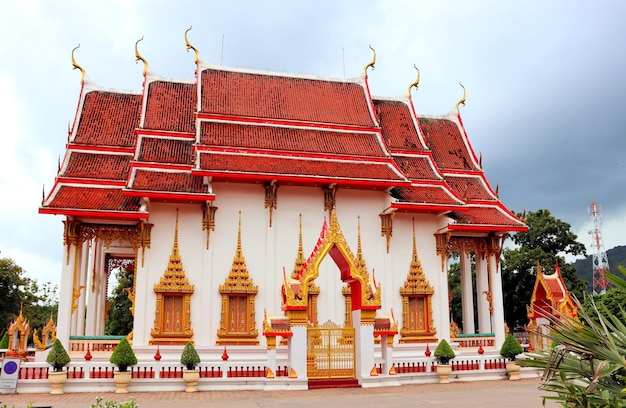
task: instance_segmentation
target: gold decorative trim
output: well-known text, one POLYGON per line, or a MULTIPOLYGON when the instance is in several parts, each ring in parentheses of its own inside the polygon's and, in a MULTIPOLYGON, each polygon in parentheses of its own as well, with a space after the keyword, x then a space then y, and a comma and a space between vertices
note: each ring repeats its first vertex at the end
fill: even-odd
POLYGON ((395 217, 395 212, 388 213, 383 213, 379 214, 381 221, 381 236, 386 237, 386 250, 389 254, 390 246, 390 240, 392 236, 393 232, 393 221, 395 217))
POLYGON ((365 319, 373 318, 376 309, 381 307, 381 286, 375 282, 374 276, 369 274, 362 254, 360 242, 360 218, 359 222, 358 250, 356 258, 348 246, 339 224, 335 210, 331 210, 330 226, 324 221, 320 235, 312 253, 301 270, 299 276, 292 278, 289 283, 283 282, 283 290, 282 309, 288 311, 293 324, 306 324, 306 321, 301 321, 302 315, 299 311, 306 310, 308 301, 309 283, 315 280, 319 275, 319 266, 326 256, 330 255, 339 267, 342 281, 349 282, 353 290, 359 288, 359 293, 353 293, 353 308, 361 309, 365 319), (371 309, 373 313, 365 313, 371 309))
POLYGON ((463 95, 460 100, 456 103, 456 107, 457 113, 461 113, 460 112, 459 106, 462 104, 464 106, 465 106, 466 98, 466 90, 462 83, 460 81, 459 84, 463 89, 463 95))
POLYGON ((265 208, 269 208, 269 217, 270 215, 269 223, 269 227, 272 228, 272 220, 273 210, 277 208, 277 194, 278 184, 276 180, 272 180, 271 182, 264 185, 265 193, 265 208))
MULTIPOLYGON (((25 357, 27 353, 27 343, 29 335, 31 331, 29 320, 23 316, 22 309, 21 307, 17 319, 12 320, 7 331, 9 339, 9 345, 8 350, 17 352, 17 355, 21 357, 25 357)), ((10 357, 8 352, 6 357, 10 357)))
POLYGON ((210 232, 215 230, 215 213, 218 209, 218 207, 214 206, 212 201, 208 201, 202 206, 203 214, 202 231, 206 230, 207 235, 206 236, 206 249, 209 250, 210 232))
POLYGON ((197 64, 199 60, 199 53, 197 49, 193 46, 192 46, 188 40, 187 34, 192 28, 192 26, 190 26, 184 33, 184 37, 186 45, 186 49, 188 52, 191 48, 195 53, 194 62, 195 63, 197 64))
POLYGON ((143 75, 145 76, 147 72, 148 68, 148 62, 143 58, 139 52, 138 48, 138 44, 141 40, 142 42, 144 38, 143 36, 138 40, 136 41, 135 46, 135 52, 136 62, 141 61, 142 61, 144 65, 143 70, 143 75))
POLYGON ((79 245, 86 241, 94 239, 99 239, 103 241, 107 250, 113 241, 117 241, 118 243, 127 242, 136 250, 142 248, 142 267, 144 263, 145 248, 150 248, 151 242, 151 231, 153 224, 141 222, 134 225, 113 225, 85 224, 79 221, 67 219, 63 221, 64 225, 64 238, 63 242, 67 250, 67 255, 66 264, 69 264, 69 253, 71 245, 79 245))
POLYGON ((56 325, 53 319, 51 314, 48 321, 41 331, 41 340, 39 337, 36 330, 33 331, 33 340, 36 346, 36 351, 44 351, 48 345, 56 340, 56 325))
POLYGON ((402 328, 400 331, 401 338, 399 343, 416 343, 437 341, 436 336, 437 330, 434 326, 432 298, 435 291, 426 278, 416 249, 416 241, 415 224, 413 218, 413 249, 411 262, 409 272, 403 286, 399 291, 402 298, 403 311, 402 312, 402 328), (421 319, 424 319, 424 330, 415 329, 411 327, 410 323, 412 319, 420 318, 420 316, 414 316, 411 310, 411 302, 421 302, 423 307, 421 319))
POLYGON ((219 285, 219 292, 222 296, 222 301, 220 327, 217 332, 217 345, 258 345, 258 331, 256 327, 255 312, 255 297, 258 292, 258 286, 253 285, 253 280, 250 278, 242 251, 241 236, 241 212, 239 212, 237 243, 236 251, 230 272, 223 285, 219 285), (238 308, 231 311, 231 307, 238 308))
POLYGON ((155 312, 154 327, 151 331, 152 338, 148 344, 153 345, 168 345, 185 344, 193 338, 193 332, 191 325, 191 306, 190 299, 194 291, 194 285, 190 285, 184 270, 178 244, 178 208, 177 210, 173 244, 167 268, 157 284, 153 288, 157 298, 155 312))
POLYGON ((71 69, 79 69, 81 73, 81 84, 85 83, 84 82, 85 76, 85 71, 76 61, 74 57, 74 54, 77 49, 80 48, 80 43, 72 50, 71 55, 71 60, 73 68, 71 69))
POLYGON ((330 211, 335 208, 336 202, 336 197, 337 187, 335 183, 329 185, 322 188, 324 195, 324 211, 330 211))
POLYGON ((372 68, 372 71, 375 67, 376 59, 376 52, 374 48, 370 45, 368 45, 369 47, 373 52, 373 58, 364 68, 364 74, 366 78, 367 76, 367 72, 368 68, 372 68))
POLYGON ((415 87, 417 91, 419 85, 420 79, 420 71, 418 67, 414 64, 414 68, 416 69, 417 73, 417 77, 415 81, 413 83, 409 85, 408 90, 409 95, 411 94, 411 90, 414 86, 415 87))

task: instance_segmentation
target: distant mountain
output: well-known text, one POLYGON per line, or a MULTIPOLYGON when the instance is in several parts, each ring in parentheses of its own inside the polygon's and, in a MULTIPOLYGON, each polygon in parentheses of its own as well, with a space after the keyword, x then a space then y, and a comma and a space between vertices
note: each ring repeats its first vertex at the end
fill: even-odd
MULTIPOLYGON (((590 293, 593 289, 593 263, 592 254, 585 259, 576 260, 573 264, 579 277, 587 281, 588 283, 588 289, 590 293)), ((617 246, 617 247, 607 250, 607 257, 611 273, 615 274, 619 274, 618 265, 626 266, 626 246, 617 246)))

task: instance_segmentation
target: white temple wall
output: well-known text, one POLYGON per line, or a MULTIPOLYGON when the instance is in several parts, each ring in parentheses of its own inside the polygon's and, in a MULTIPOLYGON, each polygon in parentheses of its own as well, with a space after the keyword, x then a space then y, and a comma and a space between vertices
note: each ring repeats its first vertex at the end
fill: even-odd
MULTIPOLYGON (((224 282, 231 269, 237 243, 238 215, 241 210, 241 230, 242 250, 250 277, 259 288, 256 298, 256 326, 259 331, 260 346, 265 348, 265 338, 261 335, 264 309, 271 315, 282 315, 280 293, 284 269, 287 276, 292 273, 298 248, 299 220, 302 213, 303 250, 305 259, 309 256, 319 236, 324 218, 328 218, 328 212, 323 209, 323 191, 319 188, 280 186, 277 193, 277 209, 273 210, 271 229, 269 225, 269 209, 264 207, 264 188, 260 185, 229 183, 213 183, 213 190, 216 196, 215 230, 210 232, 209 250, 205 249, 207 232, 202 230, 202 210, 199 204, 179 204, 151 203, 149 222, 153 224, 150 249, 146 250, 144 268, 139 255, 135 327, 135 345, 147 345, 151 338, 150 331, 154 324, 156 297, 153 289, 167 268, 173 244, 176 208, 179 208, 179 250, 186 275, 195 290, 191 298, 191 326, 196 344, 206 346, 215 345, 220 322, 221 298, 218 289, 224 282)), ((388 314, 393 307, 395 319, 402 325, 402 299, 398 292, 405 282, 410 267, 413 233, 411 220, 415 219, 417 250, 426 277, 435 289, 433 304, 434 323, 439 335, 447 332, 448 311, 438 308, 440 292, 437 287, 441 279, 441 258, 437 255, 434 234, 440 226, 441 218, 433 215, 399 213, 395 216, 389 254, 386 250, 386 238, 381 235, 380 213, 387 204, 385 192, 339 189, 336 195, 336 206, 339 223, 350 250, 356 256, 358 248, 358 219, 360 215, 362 252, 370 274, 374 273, 376 281, 382 285, 382 308, 378 314, 388 314)), ((332 258, 328 257, 321 264, 319 277, 315 283, 322 289, 318 299, 318 321, 323 324, 328 318, 341 325, 344 321, 345 310, 339 271, 332 258)))

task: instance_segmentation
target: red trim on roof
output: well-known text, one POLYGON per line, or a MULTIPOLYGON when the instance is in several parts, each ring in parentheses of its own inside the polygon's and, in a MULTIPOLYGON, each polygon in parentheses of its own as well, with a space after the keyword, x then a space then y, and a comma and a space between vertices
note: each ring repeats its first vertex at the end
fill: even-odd
POLYGON ((126 154, 133 155, 135 151, 134 147, 130 148, 124 147, 106 146, 98 145, 89 145, 85 144, 68 143, 66 146, 67 151, 77 151, 75 152, 86 151, 100 153, 126 154))
POLYGON ((528 227, 524 226, 513 226, 491 225, 481 225, 459 224, 448 224, 448 229, 454 231, 488 231, 511 232, 524 232, 528 231, 528 227))
POLYGON ((192 168, 188 165, 184 165, 165 163, 154 163, 148 162, 132 161, 130 164, 130 169, 131 173, 134 169, 152 169, 167 170, 184 171, 188 171, 192 168))
POLYGON ((109 180, 103 179, 89 179, 85 178, 65 177, 59 176, 61 177, 57 177, 56 182, 60 184, 69 185, 73 184, 93 186, 121 187, 124 187, 126 184, 126 180, 122 181, 109 180))
POLYGON ((159 130, 140 128, 135 129, 135 134, 145 136, 149 136, 166 138, 173 139, 171 138, 180 139, 188 139, 195 140, 195 133, 187 133, 159 130))
POLYGON ((78 217, 103 218, 128 219, 148 219, 149 215, 148 213, 129 212, 121 212, 102 210, 104 211, 90 210, 82 210, 41 207, 40 207, 37 213, 44 214, 62 215, 78 217))
POLYGON ((467 211, 470 209, 461 205, 456 206, 452 205, 428 204, 412 203, 391 203, 391 208, 404 211, 411 212, 435 212, 458 211, 467 211))
POLYGON ((284 127, 305 128, 322 129, 338 131, 358 132, 381 133, 380 128, 376 127, 362 126, 342 124, 340 125, 329 123, 312 122, 292 120, 264 118, 245 117, 241 116, 222 115, 206 113, 199 113, 195 116, 199 119, 214 122, 238 123, 271 125, 284 127))
POLYGON ((185 201, 214 201, 216 197, 214 194, 201 194, 178 192, 150 191, 140 190, 123 189, 121 193, 125 196, 146 197, 151 199, 185 201))

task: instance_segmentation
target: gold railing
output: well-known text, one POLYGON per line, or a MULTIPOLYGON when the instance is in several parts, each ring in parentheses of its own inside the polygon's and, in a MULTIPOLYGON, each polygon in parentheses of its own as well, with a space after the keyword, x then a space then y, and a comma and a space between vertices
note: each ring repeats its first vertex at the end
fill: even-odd
POLYGON ((307 374, 308 378, 355 378, 356 373, 355 364, 354 328, 350 327, 315 327, 308 329, 307 366, 307 374))

